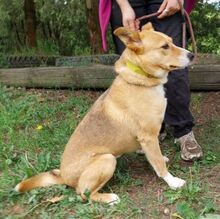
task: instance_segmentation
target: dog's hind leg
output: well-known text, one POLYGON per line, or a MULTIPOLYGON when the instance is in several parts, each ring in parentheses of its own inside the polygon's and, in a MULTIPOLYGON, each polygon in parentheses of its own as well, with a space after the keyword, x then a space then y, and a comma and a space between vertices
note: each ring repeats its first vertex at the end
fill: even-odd
POLYGON ((165 160, 161 152, 159 144, 158 138, 153 136, 147 136, 149 137, 139 138, 140 143, 145 154, 148 160, 153 167, 159 177, 163 178, 172 189, 176 189, 182 187, 185 183, 185 181, 179 178, 172 176, 168 171, 166 165, 165 160))
POLYGON ((78 184, 76 189, 83 199, 87 198, 85 194, 86 191, 89 191, 91 200, 99 202, 103 202, 107 203, 112 204, 119 202, 119 198, 116 194, 112 193, 97 193, 113 175, 114 172, 116 167, 116 158, 111 154, 101 154, 103 155, 98 155, 96 156, 94 161, 87 167, 81 175, 79 179, 78 184))

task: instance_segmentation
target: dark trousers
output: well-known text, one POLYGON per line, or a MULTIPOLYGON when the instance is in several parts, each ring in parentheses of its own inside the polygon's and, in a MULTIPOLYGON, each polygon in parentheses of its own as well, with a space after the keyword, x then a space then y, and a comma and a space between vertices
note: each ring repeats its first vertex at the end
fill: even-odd
MULTIPOLYGON (((190 100, 190 92, 188 74, 188 68, 179 70, 173 71, 168 75, 168 81, 165 85, 166 94, 167 100, 167 106, 165 114, 164 122, 173 128, 173 134, 176 139, 190 132, 194 125, 193 121, 193 117, 191 113, 189 108, 190 100)), ((156 17, 141 21, 141 26, 150 21, 157 32, 158 31, 163 32, 172 38, 174 43, 178 46, 182 46, 182 17, 180 13, 177 13, 173 15, 163 19, 157 19, 156 17)), ((151 2, 151 0, 137 0, 135 1, 130 1, 131 5, 135 11, 136 17, 140 17, 144 15, 149 14, 156 12, 159 8, 160 4, 151 2)), ((112 32, 118 27, 122 26, 122 17, 120 9, 117 3, 113 0, 111 19, 112 32)), ((113 39, 116 46, 116 53, 121 54, 125 48, 123 44, 118 38, 113 35, 113 39)))

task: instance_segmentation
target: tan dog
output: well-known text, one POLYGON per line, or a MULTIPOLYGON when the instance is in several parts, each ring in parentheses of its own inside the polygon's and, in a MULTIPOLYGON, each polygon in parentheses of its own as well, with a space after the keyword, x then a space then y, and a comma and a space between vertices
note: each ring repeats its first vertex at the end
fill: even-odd
POLYGON ((109 89, 99 97, 90 110, 75 130, 66 146, 61 162, 60 170, 55 170, 37 175, 21 182, 15 188, 16 191, 23 192, 38 187, 43 187, 55 184, 65 184, 75 188, 77 192, 84 199, 86 199, 85 192, 90 190, 90 196, 91 200, 109 203, 116 203, 120 200, 116 194, 106 193, 99 193, 99 191, 113 175, 116 167, 116 157, 126 153, 135 151, 141 148, 145 153, 148 160, 153 167, 159 177, 163 178, 171 188, 175 189, 183 186, 185 181, 170 174, 166 167, 165 161, 161 153, 158 141, 158 136, 164 116, 167 101, 164 96, 163 84, 166 83, 168 72, 175 69, 185 68, 193 58, 193 55, 187 51, 174 45, 171 38, 154 30, 150 22, 144 26, 140 32, 135 32, 122 27, 117 29, 115 33, 125 44, 126 48, 122 55, 115 65, 115 69, 118 75, 109 89))

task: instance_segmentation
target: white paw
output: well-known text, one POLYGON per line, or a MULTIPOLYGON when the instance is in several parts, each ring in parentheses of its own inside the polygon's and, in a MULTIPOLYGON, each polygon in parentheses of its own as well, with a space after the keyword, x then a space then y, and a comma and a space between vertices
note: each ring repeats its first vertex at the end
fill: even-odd
POLYGON ((163 156, 164 160, 166 163, 169 162, 169 158, 165 156, 163 156))
POLYGON ((119 203, 120 201, 120 197, 119 199, 118 195, 113 193, 112 195, 111 193, 111 200, 108 204, 111 206, 119 203))
POLYGON ((136 153, 141 155, 146 153, 141 149, 139 149, 135 151, 137 152, 136 153))
POLYGON ((182 178, 174 177, 173 181, 169 184, 169 187, 174 190, 175 190, 184 186, 186 182, 187 181, 180 179, 182 178))
POLYGON ((180 188, 184 186, 186 182, 183 180, 177 177, 172 176, 169 172, 163 179, 166 181, 170 188, 174 190, 180 188))

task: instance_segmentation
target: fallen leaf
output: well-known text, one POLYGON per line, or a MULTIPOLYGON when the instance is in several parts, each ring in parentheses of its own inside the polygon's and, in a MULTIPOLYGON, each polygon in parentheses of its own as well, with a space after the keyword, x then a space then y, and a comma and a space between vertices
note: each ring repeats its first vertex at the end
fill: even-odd
POLYGON ((39 125, 35 128, 38 130, 44 129, 43 128, 43 126, 41 125, 39 125))
POLYGON ((24 211, 23 207, 22 209, 21 206, 17 205, 16 205, 12 208, 12 212, 10 213, 15 214, 22 214, 24 211))
POLYGON ((48 199, 45 201, 52 203, 56 203, 64 199, 64 198, 63 194, 62 196, 57 197, 59 196, 57 196, 50 199, 48 199))

